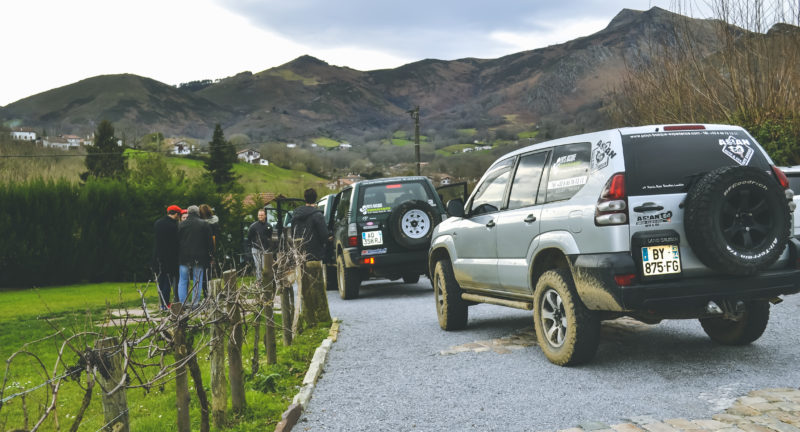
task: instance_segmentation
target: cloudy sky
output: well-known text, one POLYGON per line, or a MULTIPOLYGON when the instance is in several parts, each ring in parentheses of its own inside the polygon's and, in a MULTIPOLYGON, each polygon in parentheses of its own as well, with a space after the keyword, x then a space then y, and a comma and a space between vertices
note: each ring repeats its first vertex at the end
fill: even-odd
POLYGON ((668 9, 675 0, 411 0, 391 2, 382 0, 29 0, 7 2, 1 7, 3 19, 0 34, 5 49, 0 74, 0 106, 45 91, 97 75, 127 73, 149 77, 171 85, 194 80, 223 78, 244 71, 257 72, 278 66, 306 53, 334 65, 363 70, 391 68, 426 58, 449 60, 467 57, 492 58, 563 42, 601 30, 623 8, 646 10, 655 5, 668 9))

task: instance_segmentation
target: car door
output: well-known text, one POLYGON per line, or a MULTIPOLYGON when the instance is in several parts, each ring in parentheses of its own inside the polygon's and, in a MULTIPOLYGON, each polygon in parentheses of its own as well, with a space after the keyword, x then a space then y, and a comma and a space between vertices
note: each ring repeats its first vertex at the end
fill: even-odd
POLYGON ((511 157, 498 162, 490 168, 476 188, 474 193, 467 205, 468 210, 466 216, 458 222, 453 239, 457 257, 454 261, 454 270, 458 281, 464 288, 485 289, 494 289, 499 288, 497 266, 496 229, 496 219, 506 199, 506 192, 515 158, 511 157))
POLYGON ((541 205, 537 205, 537 197, 540 187, 541 180, 549 151, 540 151, 520 156, 510 187, 508 203, 505 209, 499 212, 496 219, 497 247, 497 268, 501 287, 505 291, 516 294, 531 294, 528 280, 529 268, 527 258, 528 252, 531 248, 540 231, 541 205))
POLYGON ((462 204, 467 200, 467 182, 458 182, 437 187, 436 190, 443 204, 447 207, 449 201, 456 199, 460 199, 462 204))

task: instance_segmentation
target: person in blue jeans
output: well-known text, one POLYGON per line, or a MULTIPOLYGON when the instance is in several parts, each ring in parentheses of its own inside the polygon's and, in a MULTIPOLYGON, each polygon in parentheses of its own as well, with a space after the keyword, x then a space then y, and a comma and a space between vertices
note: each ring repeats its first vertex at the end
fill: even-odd
POLYGON ((193 294, 190 306, 197 307, 202 299, 202 282, 204 278, 204 270, 210 266, 213 250, 212 227, 200 217, 198 206, 192 205, 187 208, 188 218, 179 224, 178 232, 179 242, 179 269, 178 300, 186 306, 189 293, 189 280, 192 280, 191 290, 193 294))

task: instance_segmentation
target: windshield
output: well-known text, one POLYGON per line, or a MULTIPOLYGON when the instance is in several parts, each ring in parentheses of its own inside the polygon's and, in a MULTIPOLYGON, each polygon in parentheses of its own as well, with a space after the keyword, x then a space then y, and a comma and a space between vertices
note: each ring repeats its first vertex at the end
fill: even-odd
POLYGON ((405 182, 403 183, 394 183, 370 185, 363 188, 361 203, 363 208, 371 211, 368 212, 380 212, 392 209, 404 202, 415 200, 420 200, 428 203, 433 206, 437 205, 432 199, 423 183, 419 182, 405 182))

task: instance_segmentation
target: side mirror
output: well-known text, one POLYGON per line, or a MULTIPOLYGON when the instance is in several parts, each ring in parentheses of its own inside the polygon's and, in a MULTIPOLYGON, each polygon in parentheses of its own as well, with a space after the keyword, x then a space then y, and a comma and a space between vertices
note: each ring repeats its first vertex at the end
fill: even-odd
POLYGON ((465 213, 464 212, 464 204, 461 198, 456 198, 447 202, 446 209, 449 216, 454 217, 464 217, 465 213))

